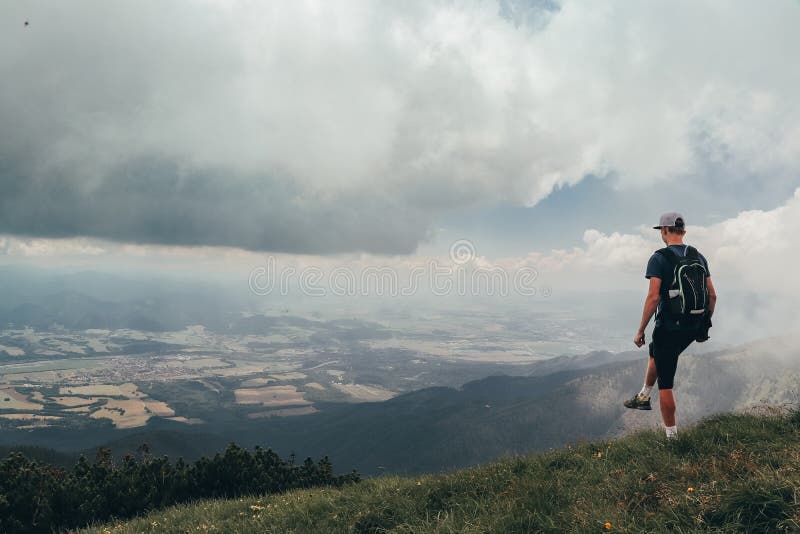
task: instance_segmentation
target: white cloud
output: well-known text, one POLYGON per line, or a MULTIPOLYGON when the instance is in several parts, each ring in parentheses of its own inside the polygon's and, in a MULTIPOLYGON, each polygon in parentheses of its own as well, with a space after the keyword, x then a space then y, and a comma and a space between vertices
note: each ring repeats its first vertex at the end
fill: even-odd
MULTIPOLYGON (((588 173, 612 174, 627 188, 676 176, 703 176, 710 164, 721 177, 713 185, 730 187, 753 175, 781 181, 797 180, 800 145, 800 69, 790 54, 800 48, 800 5, 789 0, 764 3, 699 1, 613 3, 566 0, 557 12, 520 10, 524 3, 469 0, 458 2, 232 2, 118 3, 92 2, 1 4, 0 19, 21 23, 0 33, 0 147, 1 231, 50 236, 90 235, 121 241, 239 246, 252 249, 326 253, 344 251, 410 252, 446 210, 484 202, 536 203, 557 184, 578 182, 588 173), (528 22, 508 20, 509 12, 528 22)), ((589 245, 601 250, 607 238, 589 245)))
POLYGON ((95 240, 86 238, 77 238, 60 240, 40 238, 21 238, 13 236, 0 236, 0 256, 10 257, 16 260, 27 260, 33 258, 62 258, 71 256, 88 257, 92 258, 106 254, 107 250, 95 240))
MULTIPOLYGON (((800 261, 800 249, 794 246, 796 230, 800 224, 800 188, 782 205, 770 210, 750 210, 741 212, 736 216, 708 226, 691 226, 687 228, 686 242, 695 246, 708 258, 713 277, 732 288, 749 291, 765 291, 776 294, 785 293, 800 298, 800 284, 789 275, 791 267, 800 261)), ((591 228, 584 233, 584 246, 569 249, 530 254, 525 261, 541 266, 542 270, 556 276, 563 276, 573 284, 579 281, 573 278, 588 273, 592 274, 591 283, 602 289, 619 288, 621 280, 612 275, 643 277, 647 260, 653 251, 664 246, 658 231, 642 226, 638 234, 613 233, 608 235, 591 228)))

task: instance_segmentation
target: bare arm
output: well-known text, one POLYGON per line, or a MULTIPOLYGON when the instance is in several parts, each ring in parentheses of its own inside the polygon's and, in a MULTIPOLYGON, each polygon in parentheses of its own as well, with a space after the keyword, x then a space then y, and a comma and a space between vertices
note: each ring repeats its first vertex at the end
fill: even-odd
POLYGON ((717 298, 714 286, 710 277, 706 277, 706 283, 707 287, 709 296, 709 304, 708 308, 709 312, 709 319, 713 314, 717 298))
POLYGON ((649 279, 650 282, 647 296, 645 300, 642 316, 639 328, 634 338, 634 342, 638 348, 645 344, 644 331, 653 315, 656 311, 658 305, 660 294, 661 279, 654 276, 649 279))

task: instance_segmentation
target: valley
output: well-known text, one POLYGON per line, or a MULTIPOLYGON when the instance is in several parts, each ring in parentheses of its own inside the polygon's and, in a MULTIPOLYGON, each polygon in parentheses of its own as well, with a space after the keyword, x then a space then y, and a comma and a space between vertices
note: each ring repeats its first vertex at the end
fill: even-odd
POLYGON ((222 311, 210 318, 194 301, 179 300, 161 305, 154 299, 110 303, 74 291, 41 298, 36 304, 25 302, 0 313, 6 327, 0 331, 0 428, 21 431, 48 428, 78 428, 82 431, 142 428, 157 419, 188 426, 216 422, 243 422, 265 417, 288 417, 325 411, 325 404, 379 402, 413 391, 431 387, 453 387, 494 374, 525 375, 534 363, 586 352, 596 327, 561 311, 509 310, 471 304, 469 309, 392 308, 352 317, 352 311, 308 310, 222 311), (134 329, 146 311, 151 329, 134 329), (97 307, 109 309, 106 315, 96 314, 97 307), (192 324, 192 319, 203 320, 206 324, 192 324))

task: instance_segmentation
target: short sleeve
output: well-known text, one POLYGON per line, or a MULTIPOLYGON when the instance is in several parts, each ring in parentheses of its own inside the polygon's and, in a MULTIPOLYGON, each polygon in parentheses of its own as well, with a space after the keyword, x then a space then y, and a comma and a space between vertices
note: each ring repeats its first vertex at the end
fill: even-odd
POLYGON ((649 279, 649 278, 654 277, 661 279, 663 279, 664 266, 663 263, 665 261, 661 254, 655 253, 650 257, 647 265, 645 277, 649 279))
POLYGON ((703 263, 706 270, 707 276, 711 276, 711 275, 707 260, 702 254, 700 254, 700 258, 701 258, 703 263))

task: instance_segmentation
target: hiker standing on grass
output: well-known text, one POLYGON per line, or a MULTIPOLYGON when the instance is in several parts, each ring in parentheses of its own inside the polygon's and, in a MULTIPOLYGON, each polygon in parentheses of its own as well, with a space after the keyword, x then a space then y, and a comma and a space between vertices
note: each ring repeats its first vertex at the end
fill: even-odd
POLYGON ((650 411, 650 392, 658 379, 659 403, 667 438, 676 438, 675 403, 672 388, 679 355, 694 341, 703 342, 709 338, 708 333, 716 301, 716 294, 711 280, 707 260, 695 248, 683 243, 685 233, 685 220, 679 213, 671 212, 661 216, 659 224, 653 228, 660 230, 662 240, 667 246, 656 251, 649 260, 645 275, 649 280, 649 287, 639 328, 634 338, 635 346, 642 347, 645 343, 645 330, 652 316, 656 313, 655 325, 649 347, 649 360, 644 384, 640 392, 624 402, 624 407, 650 411))

